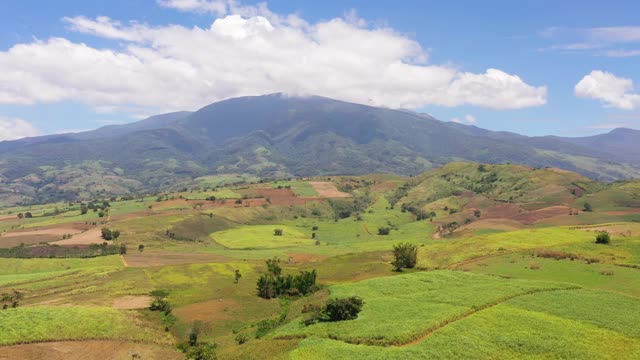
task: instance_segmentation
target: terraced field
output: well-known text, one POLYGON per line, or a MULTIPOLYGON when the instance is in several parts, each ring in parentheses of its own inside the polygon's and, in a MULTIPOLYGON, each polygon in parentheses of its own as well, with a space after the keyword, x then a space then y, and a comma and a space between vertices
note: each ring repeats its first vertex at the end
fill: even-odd
MULTIPOLYGON (((640 212, 631 199, 640 195, 633 183, 601 184, 572 173, 505 165, 452 164, 412 179, 383 175, 286 180, 271 183, 237 184, 238 177, 204 179, 200 189, 111 201, 102 218, 97 211, 80 214, 80 204, 53 204, 3 209, 0 215, 1 247, 0 268, 0 295, 19 297, 16 304, 6 300, 0 312, 0 358, 80 358, 78 352, 113 354, 113 358, 130 358, 134 352, 145 358, 183 358, 176 346, 188 340, 196 328, 199 342, 215 344, 218 359, 273 359, 540 358, 640 358, 640 333, 636 330, 640 312, 640 225, 632 220, 640 212), (74 243, 91 230, 99 243, 126 249, 126 254, 80 258, 15 258, 15 238, 44 235, 49 245, 88 246, 74 243), (318 289, 304 296, 286 295, 267 300, 255 295, 258 278, 269 271, 264 261, 278 258, 283 276, 293 276, 305 271, 316 270, 318 289), (304 323, 331 299, 355 296, 361 297, 365 304, 355 320, 304 323), (402 242, 417 246, 417 267, 401 272, 394 272, 392 248, 402 242), (172 309, 168 314, 150 309, 152 290, 164 290, 172 309), (110 240, 100 238, 102 227, 120 231, 120 237, 110 240), (604 231, 610 235, 610 244, 595 244, 596 235, 604 231), (32 212, 34 218, 18 219, 16 213, 32 212), (592 211, 583 211, 584 202, 592 202, 592 211)), ((26 242, 22 247, 44 246, 35 240, 26 242)))

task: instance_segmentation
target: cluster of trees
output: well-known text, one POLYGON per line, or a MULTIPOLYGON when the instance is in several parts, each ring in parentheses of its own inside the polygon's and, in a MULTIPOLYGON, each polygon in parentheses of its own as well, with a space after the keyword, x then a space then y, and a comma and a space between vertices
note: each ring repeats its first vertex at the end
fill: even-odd
POLYGON ((419 221, 428 219, 431 220, 436 217, 436 215, 435 211, 426 211, 419 208, 415 206, 406 204, 402 204, 401 209, 402 212, 409 212, 416 216, 416 220, 419 221))
POLYGON ((109 241, 112 240, 116 240, 118 239, 120 235, 120 231, 116 229, 113 230, 105 227, 101 229, 101 237, 105 240, 109 241))
POLYGON ((394 260, 392 261, 395 271, 401 271, 406 268, 415 268, 417 261, 417 252, 418 250, 416 245, 408 243, 401 243, 393 246, 393 252, 394 260))
POLYGON ((32 218, 33 216, 31 212, 27 212, 23 213, 21 212, 17 214, 17 216, 19 219, 28 218, 32 218))
POLYGON ((109 200, 103 200, 94 202, 93 201, 86 203, 88 204, 81 203, 80 208, 81 215, 87 214, 90 210, 94 212, 98 212, 99 217, 104 217, 108 213, 110 206, 109 200))
POLYGON ((2 305, 2 309, 4 310, 9 308, 9 307, 13 308, 17 308, 19 305, 19 301, 23 299, 23 294, 19 292, 14 290, 13 292, 7 293, 3 293, 0 297, 0 302, 2 305))
POLYGON ((305 295, 317 291, 316 283, 317 275, 315 269, 311 271, 303 271, 296 275, 282 275, 282 270, 279 264, 280 260, 276 258, 266 260, 268 273, 261 275, 257 282, 257 295, 262 298, 269 299, 277 297, 282 295, 297 296, 305 295))
POLYGON ((373 198, 367 193, 359 196, 352 200, 329 200, 329 204, 330 204, 334 212, 334 220, 344 219, 355 215, 360 219, 359 215, 367 209, 373 202, 373 198))

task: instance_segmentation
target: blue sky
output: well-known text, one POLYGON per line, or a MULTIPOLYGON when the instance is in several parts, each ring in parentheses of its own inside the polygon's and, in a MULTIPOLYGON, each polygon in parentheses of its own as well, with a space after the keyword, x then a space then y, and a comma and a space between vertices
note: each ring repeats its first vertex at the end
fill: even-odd
POLYGON ((515 1, 274 1, 261 5, 251 1, 199 0, 158 0, 66 1, 4 0, 0 22, 0 140, 22 136, 80 130, 133 121, 163 111, 192 110, 223 98, 280 91, 296 94, 316 94, 373 105, 408 108, 429 113, 442 120, 471 123, 484 128, 538 135, 580 136, 606 132, 615 127, 640 127, 640 3, 633 1, 515 1))

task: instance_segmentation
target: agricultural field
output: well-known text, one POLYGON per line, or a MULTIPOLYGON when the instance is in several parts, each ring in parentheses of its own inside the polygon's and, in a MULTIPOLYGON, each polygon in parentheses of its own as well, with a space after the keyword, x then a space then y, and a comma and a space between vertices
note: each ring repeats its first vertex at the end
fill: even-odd
POLYGON ((640 206, 638 181, 603 184, 570 172, 511 165, 453 163, 409 179, 392 175, 341 176, 265 181, 242 174, 204 177, 168 192, 123 197, 89 198, 80 202, 43 204, 0 209, 0 358, 78 358, 82 351, 91 359, 107 353, 115 358, 170 359, 195 358, 194 351, 214 351, 218 359, 387 359, 432 358, 498 359, 515 358, 548 359, 640 359, 640 206), (330 304, 346 304, 358 310, 345 319, 336 320, 330 304), (398 249, 413 249, 414 263, 400 266, 398 249), (595 243, 606 234, 609 242, 595 243))

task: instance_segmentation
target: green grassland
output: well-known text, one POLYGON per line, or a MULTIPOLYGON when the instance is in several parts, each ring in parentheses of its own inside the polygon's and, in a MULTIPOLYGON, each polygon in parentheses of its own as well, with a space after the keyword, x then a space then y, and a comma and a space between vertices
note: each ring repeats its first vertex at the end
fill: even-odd
POLYGON ((119 311, 110 308, 98 307, 53 307, 39 306, 4 310, 0 312, 0 327, 3 331, 0 340, 0 345, 48 341, 103 339, 122 339, 161 343, 168 343, 171 338, 156 329, 133 312, 119 311))
POLYGON ((0 219, 0 230, 10 233, 19 229, 76 228, 92 222, 121 231, 121 237, 111 243, 127 245, 128 255, 90 258, 36 259, 0 258, 0 294, 19 291, 24 295, 16 309, 0 310, 0 345, 63 340, 109 339, 174 345, 186 340, 195 322, 201 327, 200 340, 218 344, 219 359, 271 358, 284 359, 377 359, 442 358, 493 359, 516 358, 640 358, 640 334, 637 327, 640 311, 640 236, 637 181, 602 184, 573 173, 511 165, 452 164, 409 179, 387 174, 352 177, 321 177, 317 181, 331 181, 354 196, 337 204, 323 199, 302 205, 216 206, 211 202, 201 208, 179 199, 237 198, 261 188, 291 187, 296 196, 318 196, 306 179, 262 183, 244 175, 201 177, 193 191, 162 193, 174 202, 157 201, 157 195, 111 202, 110 216, 100 219, 95 212, 80 216, 79 204, 54 203, 1 209, 0 216, 32 211, 33 219, 0 219), (256 296, 256 280, 267 271, 264 260, 278 256, 285 275, 316 269, 320 290, 301 298, 265 300, 256 296), (356 320, 304 326, 305 306, 320 307, 331 297, 360 296, 366 304, 356 320), (579 209, 588 201, 595 211, 546 217, 529 224, 498 216, 449 234, 440 229, 452 221, 483 220, 495 208, 510 206, 518 214, 551 206, 579 209), (154 289, 168 289, 175 319, 170 321, 149 309, 123 310, 113 307, 116 301, 144 296, 154 289), (402 241, 418 245, 418 267, 404 272, 393 272, 391 248, 402 241), (609 245, 595 244, 596 232, 605 229, 613 238, 609 245), (434 219, 416 220, 416 209, 435 211, 434 219), (337 216, 340 206, 351 209, 347 216, 337 216), (237 334, 246 335, 248 342, 238 345, 237 334), (379 228, 390 228, 389 235, 378 235, 379 228), (237 283, 234 278, 236 270, 243 274, 237 283), (284 230, 282 236, 273 235, 276 228, 284 230), (61 213, 51 215, 57 206, 61 213))

